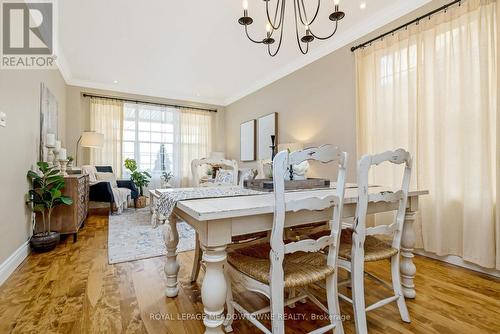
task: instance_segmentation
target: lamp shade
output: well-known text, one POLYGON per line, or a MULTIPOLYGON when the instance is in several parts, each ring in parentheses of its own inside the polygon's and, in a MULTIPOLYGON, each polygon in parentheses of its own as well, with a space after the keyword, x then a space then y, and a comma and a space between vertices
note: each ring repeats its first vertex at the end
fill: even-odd
POLYGON ((287 143, 283 144, 279 144, 278 147, 278 151, 290 150, 290 152, 293 152, 303 150, 303 144, 297 143, 287 143))
POLYGON ((100 133, 98 133, 94 131, 86 131, 82 133, 80 145, 83 147, 98 148, 102 148, 104 140, 104 135, 100 133))

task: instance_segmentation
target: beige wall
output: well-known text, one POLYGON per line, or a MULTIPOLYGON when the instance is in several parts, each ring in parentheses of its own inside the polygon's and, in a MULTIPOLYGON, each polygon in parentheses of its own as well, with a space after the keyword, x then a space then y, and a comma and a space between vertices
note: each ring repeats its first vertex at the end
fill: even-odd
MULTIPOLYGON (((124 93, 72 86, 67 86, 67 114, 68 120, 66 130, 66 135, 69 143, 68 150, 69 155, 75 156, 76 144, 82 132, 90 129, 90 99, 82 96, 83 93, 117 97, 160 103, 179 105, 187 105, 195 107, 202 107, 219 110, 214 114, 213 131, 213 151, 224 151, 224 144, 225 138, 224 134, 225 120, 225 111, 223 107, 211 105, 195 104, 184 101, 175 100, 124 93)), ((79 165, 89 163, 89 149, 84 148, 80 148, 79 165)))
MULTIPOLYGON (((239 161, 239 127, 241 123, 272 112, 278 112, 278 134, 280 143, 293 142, 308 144, 319 145, 328 143, 336 145, 349 153, 349 159, 348 180, 355 181, 356 161, 357 157, 356 146, 356 124, 355 59, 354 54, 350 51, 350 47, 389 31, 449 2, 448 0, 433 0, 428 4, 409 14, 328 55, 265 87, 241 99, 226 107, 226 148, 229 157, 239 161)), ((311 167, 310 176, 334 176, 336 172, 328 167, 315 165, 311 167)), ((254 166, 256 163, 245 163, 241 166, 254 166)))
POLYGON ((67 143, 64 128, 66 120, 66 85, 58 70, 0 70, 0 111, 7 113, 7 127, 0 127, 0 184, 2 189, 0 196, 0 264, 4 262, 12 253, 28 240, 31 234, 30 212, 25 204, 25 195, 30 188, 26 176, 28 170, 35 167, 38 160, 40 108, 40 83, 45 83, 58 100, 59 106, 59 133, 64 147, 67 143))
MULTIPOLYGON (((356 151, 355 116, 355 95, 354 58, 348 47, 344 47, 244 98, 228 106, 226 112, 226 147, 228 156, 239 161, 240 153, 239 131, 241 123, 274 112, 278 113, 278 143, 296 142, 312 145, 319 145, 329 143, 337 145, 348 153, 350 157, 349 168, 349 180, 354 177, 356 151)), ((311 176, 333 176, 335 172, 324 166, 315 165, 311 167, 311 176)), ((242 166, 252 166, 252 163, 247 163, 242 166)))

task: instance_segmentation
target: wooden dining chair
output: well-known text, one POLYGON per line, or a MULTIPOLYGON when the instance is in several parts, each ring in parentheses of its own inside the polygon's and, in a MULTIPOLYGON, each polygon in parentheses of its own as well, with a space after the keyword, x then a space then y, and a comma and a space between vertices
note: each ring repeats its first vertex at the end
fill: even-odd
MULTIPOLYGON (((236 161, 223 159, 211 159, 206 158, 202 159, 196 159, 192 161, 191 166, 194 183, 195 186, 211 187, 232 186, 237 186, 238 180, 238 165, 236 161), (229 171, 233 174, 226 175, 228 179, 223 182, 202 182, 202 176, 199 175, 200 167, 206 165, 218 166, 224 171, 229 171)), ((193 265, 191 276, 191 282, 196 282, 198 278, 200 270, 204 268, 202 260, 202 250, 198 234, 196 235, 193 265)), ((239 236, 233 238, 233 243, 237 245, 258 240, 259 239, 267 237, 267 232, 257 233, 250 235, 239 236)))
POLYGON ((209 187, 226 185, 231 186, 236 186, 238 183, 238 165, 235 160, 219 159, 204 158, 202 159, 196 159, 192 160, 191 165, 191 169, 193 180, 193 186, 198 187, 202 186, 205 187, 209 187), (203 175, 200 175, 200 168, 204 166, 209 166, 216 167, 217 171, 215 177, 211 180, 215 182, 204 182, 203 175), (220 182, 217 179, 219 172, 226 174, 222 176, 220 182))
POLYGON ((275 204, 270 242, 229 250, 225 268, 228 287, 226 304, 228 312, 225 324, 226 331, 231 332, 235 310, 265 333, 283 334, 285 330, 284 317, 284 307, 307 298, 328 314, 331 323, 314 331, 314 333, 322 333, 334 329, 336 333, 343 333, 343 330, 337 292, 337 264, 340 236, 340 224, 344 200, 347 154, 328 145, 317 148, 312 148, 288 154, 286 150, 278 153, 273 162, 273 176, 275 204), (337 184, 335 195, 294 200, 290 199, 292 193, 285 194, 284 181, 288 166, 300 163, 307 160, 316 160, 324 163, 335 162, 339 165, 337 184), (297 212, 306 215, 314 211, 332 209, 330 234, 316 240, 312 239, 288 242, 284 241, 285 217, 286 211, 297 212), (262 294, 270 300, 270 305, 254 312, 247 311, 237 302, 233 300, 231 289, 231 281, 242 285, 248 290, 262 294), (308 286, 326 279, 327 293, 327 308, 308 290, 308 286), (272 329, 270 330, 258 320, 257 315, 271 312, 272 329), (295 289, 298 295, 285 300, 285 289, 295 289), (329 249, 327 258, 319 251, 326 248, 329 249))
POLYGON ((339 267, 346 269, 351 273, 352 299, 340 294, 341 298, 353 304, 355 317, 356 333, 367 333, 366 312, 370 311, 390 303, 396 301, 403 322, 411 322, 402 291, 400 279, 400 255, 401 239, 411 175, 412 159, 408 152, 402 149, 374 155, 365 155, 358 161, 358 201, 353 229, 342 230, 341 243, 339 254, 339 267), (391 260, 392 285, 387 283, 374 276, 366 273, 371 277, 389 287, 393 290, 394 295, 379 301, 365 308, 364 281, 364 263, 389 259, 391 260), (389 191, 374 193, 368 193, 368 176, 371 166, 380 164, 385 162, 405 165, 401 187, 395 191, 389 191), (398 203, 394 221, 389 225, 381 225, 374 227, 366 227, 366 222, 368 202, 377 202, 398 203), (382 234, 391 238, 390 242, 381 239, 382 234))

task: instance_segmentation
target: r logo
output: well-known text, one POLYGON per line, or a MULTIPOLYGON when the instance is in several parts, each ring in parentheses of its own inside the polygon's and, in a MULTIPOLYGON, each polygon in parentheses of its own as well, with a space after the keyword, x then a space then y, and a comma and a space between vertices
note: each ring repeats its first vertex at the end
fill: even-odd
POLYGON ((53 3, 49 2, 44 3, 40 2, 27 3, 23 2, 4 2, 2 7, 3 55, 49 55, 53 53, 53 3))

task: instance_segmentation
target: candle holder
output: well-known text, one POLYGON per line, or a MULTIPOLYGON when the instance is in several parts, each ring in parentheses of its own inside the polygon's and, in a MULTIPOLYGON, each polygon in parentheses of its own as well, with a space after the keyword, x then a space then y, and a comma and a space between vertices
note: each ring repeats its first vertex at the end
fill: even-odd
POLYGON ((68 176, 67 172, 67 165, 69 161, 70 160, 64 159, 66 160, 58 160, 58 161, 60 165, 60 174, 63 176, 68 176))
POLYGON ((53 150, 54 156, 54 166, 59 169, 60 169, 60 163, 59 154, 59 150, 56 146, 53 150))
POLYGON ((51 145, 46 145, 47 151, 48 149, 47 156, 47 162, 50 167, 52 167, 54 166, 54 162, 56 158, 54 152, 55 146, 51 145))
POLYGON ((274 160, 274 158, 276 154, 276 148, 277 146, 275 142, 276 136, 274 135, 269 136, 271 137, 271 147, 270 145, 271 153, 271 160, 274 160))

